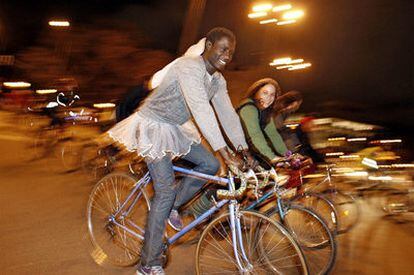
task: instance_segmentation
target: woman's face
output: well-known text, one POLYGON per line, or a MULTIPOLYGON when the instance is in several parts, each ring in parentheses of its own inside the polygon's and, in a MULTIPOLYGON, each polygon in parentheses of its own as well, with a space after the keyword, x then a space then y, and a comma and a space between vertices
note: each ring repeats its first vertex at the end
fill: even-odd
POLYGON ((276 95, 276 91, 275 87, 271 84, 267 84, 261 88, 255 93, 254 98, 255 101, 259 109, 263 110, 264 109, 268 108, 274 102, 276 95))

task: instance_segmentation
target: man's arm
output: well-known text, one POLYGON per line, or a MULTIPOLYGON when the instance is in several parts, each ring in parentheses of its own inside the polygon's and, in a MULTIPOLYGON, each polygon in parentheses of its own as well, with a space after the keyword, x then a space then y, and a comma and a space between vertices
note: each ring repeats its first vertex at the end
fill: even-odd
POLYGON ((179 85, 188 107, 198 127, 203 135, 212 147, 214 151, 216 151, 227 146, 220 130, 219 125, 209 101, 204 85, 204 81, 205 69, 199 65, 198 60, 186 58, 177 62, 176 66, 174 68, 179 85))
POLYGON ((217 91, 212 100, 213 105, 215 109, 221 124, 226 134, 236 149, 237 149, 241 146, 244 150, 248 150, 248 146, 246 142, 245 137, 240 121, 240 119, 234 109, 228 94, 225 80, 221 77, 219 80, 219 86, 217 91))

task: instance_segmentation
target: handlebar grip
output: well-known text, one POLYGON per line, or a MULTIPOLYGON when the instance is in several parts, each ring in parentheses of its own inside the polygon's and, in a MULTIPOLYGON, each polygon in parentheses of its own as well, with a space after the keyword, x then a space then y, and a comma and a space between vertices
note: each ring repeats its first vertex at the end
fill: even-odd
MULTIPOLYGON (((247 179, 243 172, 241 172, 238 168, 233 166, 229 166, 230 171, 231 171, 239 176, 241 183, 239 188, 233 191, 229 190, 223 190, 221 189, 217 191, 217 197, 220 199, 227 199, 231 200, 240 198, 241 197, 246 193, 247 189, 247 179)), ((232 180, 229 184, 233 184, 232 180)))

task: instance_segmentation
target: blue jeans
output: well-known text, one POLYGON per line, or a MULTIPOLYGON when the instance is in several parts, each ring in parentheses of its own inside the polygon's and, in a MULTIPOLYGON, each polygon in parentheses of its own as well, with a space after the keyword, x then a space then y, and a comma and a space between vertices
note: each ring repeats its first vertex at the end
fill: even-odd
MULTIPOLYGON (((141 265, 153 266, 161 265, 161 257, 166 220, 172 208, 177 208, 189 201, 203 186, 207 181, 191 177, 186 177, 174 188, 175 177, 173 169, 172 159, 170 155, 167 155, 161 159, 156 161, 146 161, 151 176, 153 181, 153 186, 155 193, 152 199, 150 211, 148 215, 144 238, 145 238, 141 256, 141 265)), ((216 174, 220 165, 217 159, 201 144, 194 144, 188 154, 182 158, 197 165, 192 170, 212 175, 216 174)))

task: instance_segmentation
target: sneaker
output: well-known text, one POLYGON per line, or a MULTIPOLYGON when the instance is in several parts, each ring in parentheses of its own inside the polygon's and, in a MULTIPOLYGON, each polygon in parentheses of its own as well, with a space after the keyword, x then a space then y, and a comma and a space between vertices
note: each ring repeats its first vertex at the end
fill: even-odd
POLYGON ((160 266, 151 266, 153 267, 147 266, 141 266, 137 269, 136 274, 139 275, 165 275, 165 273, 162 267, 160 266))
POLYGON ((170 213, 168 220, 168 224, 175 230, 178 231, 182 230, 183 226, 183 223, 181 218, 177 210, 172 210, 170 213))

